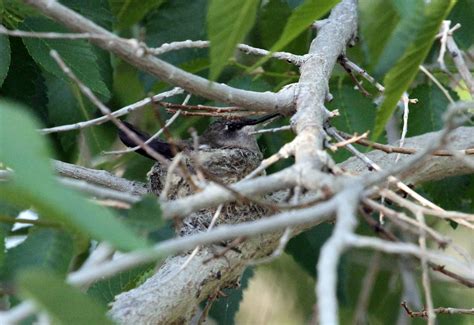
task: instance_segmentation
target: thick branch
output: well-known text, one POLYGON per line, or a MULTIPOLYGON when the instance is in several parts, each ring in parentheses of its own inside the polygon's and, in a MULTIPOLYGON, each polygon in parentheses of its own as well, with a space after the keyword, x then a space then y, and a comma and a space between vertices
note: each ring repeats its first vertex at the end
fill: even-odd
POLYGON ((70 9, 55 1, 47 0, 25 0, 25 2, 36 8, 44 14, 63 24, 73 31, 81 33, 90 33, 101 37, 89 39, 94 44, 115 54, 131 64, 171 84, 179 86, 189 92, 198 95, 211 99, 255 110, 280 111, 287 111, 293 109, 293 92, 288 87, 278 93, 266 92, 257 92, 242 90, 218 83, 212 83, 208 80, 180 69, 164 61, 149 55, 143 54, 139 46, 132 42, 120 38, 70 9))
POLYGON ((323 150, 323 124, 327 118, 324 102, 328 93, 328 82, 337 59, 345 50, 347 44, 356 33, 357 29, 357 0, 344 0, 332 10, 327 22, 321 27, 312 43, 305 62, 300 67, 301 76, 298 83, 297 106, 297 113, 293 116, 292 120, 298 135, 298 145, 295 154, 296 162, 318 164, 318 150, 323 150))
MULTIPOLYGON (((452 176, 474 173, 474 169, 463 161, 454 157, 433 157, 428 158, 416 171, 410 170, 401 176, 403 181, 410 184, 417 184, 429 181, 437 180, 452 176)), ((459 150, 474 147, 474 127, 460 127, 453 131, 449 137, 449 141, 451 148, 459 150)), ((438 137, 439 132, 432 132, 417 136, 405 139, 405 145, 408 147, 421 149, 429 146, 432 141, 438 137)), ((383 169, 389 169, 394 163, 394 156, 381 151, 375 150, 366 154, 370 159, 378 164, 383 169)), ((340 166, 350 172, 361 175, 371 173, 367 168, 366 164, 354 157, 342 163, 340 166)), ((397 164, 402 164, 411 157, 408 155, 401 156, 397 164)), ((465 155, 466 160, 473 161, 474 157, 465 155)))
POLYGON ((116 176, 104 170, 97 170, 83 167, 59 161, 53 161, 56 172, 60 175, 66 177, 86 181, 90 183, 125 193, 133 195, 143 196, 147 193, 146 185, 142 183, 127 180, 116 176))

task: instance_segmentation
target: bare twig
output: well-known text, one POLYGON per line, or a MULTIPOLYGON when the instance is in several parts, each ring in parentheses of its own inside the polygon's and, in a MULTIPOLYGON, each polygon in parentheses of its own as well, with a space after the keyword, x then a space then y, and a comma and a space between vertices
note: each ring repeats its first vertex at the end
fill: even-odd
POLYGON ((420 65, 419 68, 426 76, 433 81, 435 85, 439 88, 451 104, 455 103, 454 102, 453 98, 451 96, 448 91, 439 81, 431 72, 422 65, 420 65))
MULTIPOLYGON (((433 312, 437 314, 451 314, 470 315, 474 315, 474 308, 467 309, 448 307, 440 307, 433 309, 433 312)), ((428 312, 427 310, 419 311, 412 311, 408 306, 406 302, 402 302, 401 305, 405 310, 408 315, 413 318, 417 317, 421 317, 424 318, 428 317, 428 312)))
MULTIPOLYGON (((111 119, 107 116, 103 116, 98 118, 82 122, 65 125, 49 128, 45 128, 40 130, 41 133, 46 134, 57 132, 62 132, 76 130, 86 128, 95 125, 99 125, 103 123, 107 122, 111 119)), ((144 107, 149 104, 150 104, 151 100, 150 98, 146 98, 134 103, 126 106, 122 108, 111 113, 115 117, 119 117, 127 114, 131 112, 144 107)), ((173 89, 153 96, 152 99, 157 101, 183 93, 183 89, 177 87, 173 89)))
MULTIPOLYGON (((415 154, 420 150, 415 148, 400 147, 389 145, 382 144, 375 142, 373 142, 367 139, 361 138, 356 141, 356 143, 386 152, 387 153, 415 154)), ((452 156, 457 154, 460 155, 474 155, 474 148, 470 148, 462 150, 455 150, 453 154, 453 149, 449 150, 435 150, 431 152, 431 155, 438 156, 452 156)), ((337 131, 343 138, 348 139, 352 138, 352 136, 346 133, 341 131, 337 131)))
POLYGON ((111 110, 102 103, 87 86, 85 86, 65 63, 60 56, 55 50, 51 50, 50 53, 51 57, 53 58, 63 71, 70 79, 76 83, 83 94, 110 120, 121 130, 144 150, 149 155, 156 160, 161 162, 165 165, 169 165, 169 161, 164 157, 142 141, 134 132, 130 130, 116 117, 112 114, 111 110))
POLYGON ((276 128, 264 129, 259 130, 248 133, 251 134, 258 134, 269 133, 273 133, 283 131, 287 131, 292 129, 292 127, 288 125, 285 126, 277 127, 276 128))
MULTIPOLYGON (((286 61, 294 64, 299 66, 304 59, 303 56, 293 54, 286 52, 271 52, 263 49, 257 48, 244 44, 238 44, 236 48, 247 54, 259 56, 265 56, 269 55, 273 58, 286 61)), ((146 50, 149 54, 156 55, 160 55, 172 51, 189 48, 207 48, 210 46, 210 42, 201 40, 194 41, 190 40, 180 41, 162 44, 159 48, 149 48, 146 50)))
POLYGON ((448 51, 451 56, 456 67, 461 77, 464 81, 471 95, 474 96, 474 79, 463 57, 462 53, 458 47, 452 35, 448 35, 446 44, 448 51))
MULTIPOLYGON (((424 290, 427 309, 428 321, 428 325, 435 325, 436 315, 433 311, 433 304, 431 291, 431 287, 429 278, 428 267, 427 259, 425 254, 426 252, 426 242, 425 231, 421 226, 420 229, 419 243, 422 253, 421 257, 422 275, 422 282, 424 290)), ((425 222, 423 214, 421 211, 418 211, 416 215, 418 221, 421 225, 425 225, 425 222)))
POLYGON ((4 26, 0 25, 0 34, 17 37, 30 38, 53 39, 65 39, 72 40, 93 39, 112 40, 116 41, 118 38, 112 38, 100 34, 84 33, 68 33, 46 32, 33 32, 18 30, 7 30, 4 26))

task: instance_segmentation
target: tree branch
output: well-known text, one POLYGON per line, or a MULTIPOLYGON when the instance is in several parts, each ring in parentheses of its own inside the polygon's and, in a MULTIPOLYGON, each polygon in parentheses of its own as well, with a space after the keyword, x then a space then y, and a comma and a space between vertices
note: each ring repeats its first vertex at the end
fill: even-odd
POLYGON ((238 89, 219 83, 215 83, 193 74, 184 71, 164 61, 150 55, 145 55, 137 42, 122 39, 56 1, 48 0, 24 0, 24 2, 34 7, 44 14, 63 24, 75 32, 92 34, 98 37, 89 40, 96 45, 115 54, 136 67, 151 74, 168 83, 179 86, 188 92, 211 99, 255 110, 288 112, 294 108, 293 97, 293 91, 291 87, 282 89, 279 93, 267 92, 255 92, 238 89))

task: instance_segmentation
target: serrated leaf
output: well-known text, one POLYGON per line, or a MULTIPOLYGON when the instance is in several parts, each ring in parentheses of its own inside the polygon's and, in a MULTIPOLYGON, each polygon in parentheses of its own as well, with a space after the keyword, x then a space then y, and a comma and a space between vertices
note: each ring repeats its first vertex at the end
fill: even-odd
POLYGON ((375 69, 375 76, 383 76, 400 58, 405 52, 416 36, 419 30, 423 26, 424 20, 423 12, 424 6, 424 0, 397 0, 394 4, 401 18, 392 32, 390 37, 384 45, 383 49, 375 69))
POLYGON ((18 202, 31 204, 41 216, 65 223, 79 230, 85 235, 89 235, 99 240, 105 240, 120 249, 128 250, 146 247, 145 240, 136 237, 133 232, 116 219, 111 211, 87 201, 80 193, 61 187, 53 176, 48 147, 43 139, 36 131, 38 126, 21 106, 0 100, 0 110, 2 114, 0 133, 0 160, 15 171, 13 180, 1 185, 0 193, 5 200, 12 203, 18 202))
POLYGON ((106 317, 106 308, 88 297, 78 289, 71 287, 55 276, 42 270, 23 272, 19 277, 19 284, 21 293, 26 297, 33 300, 36 304, 40 306, 57 322, 61 324, 76 324, 101 325, 114 324, 110 319, 106 317))
POLYGON ((142 282, 143 278, 153 275, 155 268, 155 263, 150 265, 144 265, 127 271, 121 272, 108 279, 97 282, 92 285, 87 292, 88 295, 101 302, 105 307, 114 300, 115 296, 123 292, 128 291, 134 288, 142 282))
POLYGON ((265 48, 270 48, 278 39, 284 28, 285 23, 287 22, 288 18, 291 14, 291 10, 288 4, 283 0, 271 0, 264 5, 260 11, 257 23, 262 43, 265 48))
POLYGON ((324 1, 318 0, 307 0, 296 8, 290 16, 283 32, 278 41, 272 47, 271 51, 278 51, 298 36, 302 32, 310 27, 313 22, 325 14, 340 1, 338 0, 328 0, 324 1))
POLYGON ((129 27, 134 24, 140 21, 147 13, 156 8, 160 6, 165 0, 109 0, 110 6, 117 19, 117 27, 123 29, 129 27))
POLYGON ((433 43, 435 35, 437 34, 442 21, 446 17, 454 1, 438 0, 434 0, 425 4, 421 26, 417 34, 403 56, 387 74, 384 79, 385 91, 385 97, 383 102, 379 108, 376 119, 374 131, 371 138, 375 139, 380 136, 387 122, 395 110, 396 106, 402 95, 408 88, 417 74, 420 65, 426 57, 433 43))
POLYGON ((334 98, 328 105, 328 108, 332 110, 338 108, 340 115, 331 120, 331 124, 343 131, 350 133, 356 133, 361 134, 372 129, 374 125, 374 120, 376 113, 376 108, 371 98, 363 96, 359 90, 355 89, 352 84, 345 82, 334 82, 330 84, 331 92, 334 98))
MULTIPOLYGON (((352 81, 348 82, 344 80, 343 81, 333 82, 330 83, 330 89, 333 96, 333 100, 327 104, 329 109, 332 110, 338 109, 340 115, 331 119, 331 124, 338 129, 347 133, 352 134, 356 133, 360 135, 367 131, 373 130, 376 113, 376 107, 371 98, 366 97, 358 90, 354 88, 352 81)), ((343 161, 349 157, 350 153, 342 147, 331 156, 338 162, 343 161)))
POLYGON ((4 35, 0 35, 0 87, 1 87, 7 75, 10 66, 11 54, 10 45, 8 37, 4 35))
MULTIPOLYGON (((145 27, 147 31, 146 40, 147 45, 151 47, 157 47, 163 44, 175 41, 194 40, 207 39, 205 24, 206 10, 206 0, 174 0, 165 3, 159 8, 146 17, 145 22, 145 27)), ((183 63, 206 55, 208 49, 186 49, 178 51, 172 51, 159 57, 175 65, 179 65, 183 63)))
POLYGON ((3 281, 12 279, 21 271, 32 268, 41 268, 53 272, 59 276, 63 276, 67 273, 73 254, 73 242, 71 236, 63 230, 57 229, 51 229, 32 227, 25 241, 7 251, 4 264, 0 273, 3 281))
POLYGON ((474 33, 472 32, 474 29, 474 1, 470 0, 458 0, 447 20, 451 20, 451 27, 457 23, 461 23, 461 28, 453 33, 455 40, 461 49, 467 50, 471 47, 474 42, 474 33))
POLYGON ((109 8, 109 0, 62 0, 61 3, 66 6, 78 12, 82 15, 88 18, 97 24, 109 30, 112 29, 112 23, 114 22, 115 18, 109 8))
MULTIPOLYGON (((282 34, 276 43, 271 47, 271 52, 275 52, 280 50, 288 44, 304 31, 310 28, 311 24, 316 20, 325 14, 341 0, 306 0, 293 11, 286 24, 282 34)), ((258 61, 253 67, 254 68, 264 63, 269 58, 268 56, 258 61)))
MULTIPOLYGON (((438 205, 447 210, 460 211, 468 213, 474 213, 474 175, 464 175, 462 176, 458 176, 446 178, 442 180, 427 183, 422 185, 422 189, 433 202, 438 205)), ((452 225, 455 229, 458 223, 452 222, 452 225)))
POLYGON ((361 0, 359 3, 359 11, 360 17, 359 21, 361 34, 369 60, 369 62, 373 62, 373 64, 377 62, 384 48, 384 46, 388 40, 400 18, 391 1, 383 0, 361 0))
MULTIPOLYGON (((443 114, 445 113, 450 102, 439 88, 430 82, 428 82, 415 88, 411 93, 411 97, 418 99, 418 103, 410 106, 407 136, 413 136, 439 130, 443 127, 443 114)), ((451 92, 451 96, 455 98, 455 94, 451 92)))
POLYGON ((255 21, 257 9, 260 0, 211 0, 207 18, 209 39, 211 43, 210 52, 211 65, 210 68, 210 79, 215 81, 226 64, 228 59, 232 57, 237 44, 243 41, 245 37, 252 27, 255 21))
POLYGON ((17 38, 11 38, 10 43, 12 56, 15 60, 12 60, 9 68, 9 72, 0 90, 0 97, 13 99, 24 104, 38 117, 46 124, 48 121, 48 115, 46 107, 47 101, 45 82, 39 67, 29 55, 23 43, 17 38))
MULTIPOLYGON (((34 60, 43 68, 47 71, 64 80, 68 80, 64 73, 57 64, 50 56, 50 50, 55 49, 68 66, 77 76, 81 81, 95 92, 101 95, 103 99, 108 100, 110 97, 110 92, 100 74, 100 68, 97 61, 97 57, 94 52, 91 45, 85 41, 79 40, 50 39, 32 38, 24 38, 23 41, 34 60)), ((38 32, 68 32, 65 28, 50 20, 40 17, 28 17, 21 25, 21 29, 38 32)))

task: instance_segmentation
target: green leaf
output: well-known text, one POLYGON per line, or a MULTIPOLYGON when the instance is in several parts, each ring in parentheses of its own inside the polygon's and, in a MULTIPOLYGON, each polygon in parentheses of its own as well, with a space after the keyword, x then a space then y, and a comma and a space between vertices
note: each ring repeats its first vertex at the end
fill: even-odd
POLYGON ((226 296, 217 300, 213 303, 209 314, 212 318, 216 320, 218 324, 222 324, 231 325, 235 324, 235 316, 239 309, 241 302, 243 298, 243 292, 248 286, 250 279, 254 276, 254 271, 252 267, 247 267, 242 275, 241 282, 240 286, 235 289, 224 289, 226 296))
MULTIPOLYGON (((327 104, 329 109, 332 110, 338 109, 340 114, 332 119, 331 120, 331 124, 338 129, 347 133, 352 134, 356 133, 360 135, 365 132, 373 129, 376 112, 376 107, 372 99, 364 96, 362 94, 359 90, 355 89, 351 81, 347 81, 347 79, 343 79, 337 82, 331 82, 330 85, 331 92, 334 97, 332 101, 327 104)), ((349 152, 343 148, 341 148, 332 155, 335 160, 339 162, 344 160, 351 156, 349 152)))
POLYGON ((62 0, 61 3, 66 6, 86 17, 103 27, 109 30, 113 29, 112 28, 112 23, 116 20, 112 13, 109 7, 109 0, 62 0))
POLYGON ((259 0, 211 0, 207 18, 209 39, 211 43, 210 54, 211 63, 210 72, 210 79, 215 81, 226 64, 228 59, 232 57, 237 44, 243 41, 245 37, 252 27, 255 21, 259 0))
MULTIPOLYGON (((467 213, 472 213, 474 210, 474 175, 465 175, 461 176, 458 176, 446 178, 442 180, 427 183, 422 186, 423 191, 426 193, 428 198, 443 208, 447 210, 459 211, 467 213)), ((451 224, 455 229, 457 225, 456 222, 451 222, 451 224)))
MULTIPOLYGON (((23 41, 34 60, 47 71, 64 80, 68 80, 64 73, 57 64, 50 56, 50 52, 53 48, 57 51, 68 66, 77 76, 81 81, 95 92, 101 95, 103 99, 108 100, 110 97, 110 92, 105 83, 101 75, 97 59, 92 47, 88 42, 80 40, 66 40, 62 39, 56 40, 36 38, 25 38, 23 41)), ((22 23, 21 28, 25 30, 39 32, 68 32, 65 28, 50 20, 39 17, 29 17, 22 23)))
POLYGON ((127 28, 136 23, 140 21, 147 13, 156 8, 160 6, 165 0, 109 0, 110 6, 113 12, 117 18, 117 22, 116 26, 121 29, 127 28))
POLYGON ((260 35, 262 43, 265 48, 269 48, 278 40, 279 36, 283 31, 285 25, 288 19, 291 14, 291 10, 286 1, 280 0, 271 0, 262 7, 259 13, 259 16, 257 22, 260 35))
POLYGON ((343 81, 339 82, 332 82, 330 86, 331 92, 334 97, 332 101, 328 103, 328 108, 332 110, 338 108, 340 115, 331 120, 331 124, 339 129, 348 133, 356 133, 361 134, 372 129, 374 125, 374 120, 376 113, 376 108, 371 98, 366 97, 361 94, 361 92, 354 88, 353 84, 343 81))
POLYGON ((369 62, 376 63, 380 57, 386 43, 389 39, 400 18, 397 11, 391 1, 383 0, 361 0, 359 3, 359 8, 360 20, 359 18, 360 29, 364 46, 368 56, 369 62))
MULTIPOLYGON (((297 7, 290 16, 286 24, 282 34, 276 43, 272 46, 271 50, 273 53, 282 49, 304 31, 310 28, 311 24, 316 20, 328 12, 328 11, 341 0, 307 0, 297 7)), ((264 63, 269 58, 268 56, 258 61, 253 67, 254 68, 264 63)))
POLYGON ((406 91, 417 74, 420 65, 426 57, 433 43, 435 35, 437 34, 442 21, 446 17, 454 1, 438 0, 434 0, 425 4, 421 26, 416 36, 402 57, 396 64, 387 74, 384 80, 385 90, 385 98, 379 109, 377 114, 374 132, 372 134, 372 138, 375 139, 382 134, 385 125, 392 115, 401 96, 406 91))
POLYGON ((472 32, 474 29, 474 1, 470 0, 458 0, 452 11, 449 16, 448 19, 452 21, 451 28, 457 23, 461 23, 461 28, 453 33, 455 40, 461 49, 467 50, 471 47, 474 42, 474 33, 472 32))
MULTIPOLYGON (((334 227, 329 224, 322 224, 308 230, 293 238, 289 242, 285 250, 311 277, 316 278, 316 265, 319 258, 319 254, 322 247, 330 236, 334 227)), ((349 273, 347 269, 347 261, 344 255, 338 265, 338 270, 337 293, 339 301, 343 303, 347 300, 346 287, 346 274, 349 273)))
POLYGON ((20 290, 24 296, 32 300, 41 307, 46 310, 53 320, 61 324, 77 324, 100 325, 113 324, 112 320, 106 317, 106 308, 88 297, 78 289, 71 287, 55 276, 42 270, 23 272, 19 277, 20 290))
POLYGON ((153 275, 155 270, 155 263, 150 265, 144 265, 127 271, 121 272, 108 279, 96 282, 91 286, 87 292, 88 295, 101 302, 105 307, 114 300, 115 296, 123 292, 131 290, 141 284, 143 279, 153 275))
MULTIPOLYGON (((207 39, 205 24, 206 14, 206 0, 173 0, 165 3, 157 10, 148 15, 145 20, 145 27, 147 32, 146 39, 147 45, 151 47, 157 47, 163 44, 175 41, 194 40, 207 39)), ((172 51, 159 57, 175 65, 179 65, 190 60, 195 60, 200 57, 205 57, 207 53, 207 49, 185 49, 178 51, 172 51)))
POLYGON ((22 106, 2 101, 0 105, 2 115, 0 131, 0 160, 15 171, 15 176, 13 180, 1 185, 0 193, 5 200, 12 203, 20 203, 33 205, 35 209, 41 216, 66 223, 78 229, 84 234, 99 240, 105 240, 119 249, 128 250, 146 247, 145 240, 138 238, 131 231, 115 218, 111 211, 90 202, 77 192, 61 187, 53 176, 48 147, 42 137, 37 134, 36 130, 39 126, 28 115, 22 106))
POLYGON ((394 4, 401 18, 384 46, 376 67, 375 72, 375 76, 383 76, 400 58, 405 52, 416 36, 419 30, 423 26, 424 20, 423 12, 424 6, 424 0, 398 0, 394 4))
POLYGON ((164 223, 160 206, 159 205, 156 196, 152 195, 148 195, 139 202, 133 205, 131 209, 127 210, 126 215, 124 218, 125 223, 129 225, 130 227, 143 235, 146 235, 151 232, 158 230, 164 223))
MULTIPOLYGON (((430 82, 428 82, 419 86, 414 89, 410 96, 418 99, 418 103, 410 106, 407 136, 413 136, 439 130, 443 127, 443 115, 446 111, 448 106, 450 103, 441 90, 437 86, 430 82)), ((456 99, 455 94, 451 91, 451 96, 456 99)))
POLYGON ((45 82, 40 68, 30 56, 21 40, 17 38, 11 38, 10 42, 12 59, 9 69, 9 72, 0 90, 0 97, 5 98, 13 99, 27 105, 28 109, 33 112, 38 117, 46 124, 48 124, 48 113, 46 108, 47 100, 45 82))
POLYGON ((25 241, 7 251, 4 264, 1 270, 2 280, 11 280, 21 271, 31 268, 41 268, 53 272, 57 275, 64 277, 68 270, 73 254, 73 244, 72 237, 63 230, 32 227, 25 241))
POLYGON ((9 68, 10 65, 11 55, 10 45, 8 37, 4 35, 0 35, 0 87, 1 87, 7 75, 9 68))
MULTIPOLYGON (((70 124, 94 118, 97 110, 96 106, 83 96, 77 86, 53 75, 46 72, 44 74, 46 82, 48 98, 48 103, 47 105, 49 120, 52 125, 59 125, 70 124)), ((87 145, 80 147, 84 150, 88 150, 88 154, 79 151, 79 155, 86 156, 93 156, 107 149, 116 138, 116 134, 115 129, 108 124, 105 124, 82 130, 82 135, 86 141, 87 145)), ((77 150, 79 146, 77 138, 79 131, 75 131, 65 132, 54 134, 54 137, 59 139, 59 143, 58 152, 62 154, 61 159, 65 158, 76 159, 77 150)))
POLYGON ((308 29, 313 22, 325 14, 340 1, 338 0, 307 0, 295 9, 288 20, 284 30, 278 41, 272 47, 271 51, 278 51, 298 36, 299 34, 308 29))

